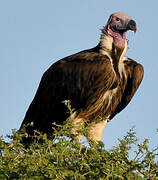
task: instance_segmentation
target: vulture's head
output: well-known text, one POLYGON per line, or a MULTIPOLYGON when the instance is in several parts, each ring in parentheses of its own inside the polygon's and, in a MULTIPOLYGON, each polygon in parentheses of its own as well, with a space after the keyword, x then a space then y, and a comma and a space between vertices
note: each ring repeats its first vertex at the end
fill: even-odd
POLYGON ((108 21, 107 26, 105 28, 107 29, 105 29, 108 34, 114 38, 114 42, 116 46, 121 48, 121 47, 123 48, 125 43, 126 37, 126 33, 128 30, 132 30, 132 31, 136 32, 137 28, 136 26, 136 22, 133 20, 127 15, 121 12, 115 12, 117 13, 113 13, 110 17, 108 21))

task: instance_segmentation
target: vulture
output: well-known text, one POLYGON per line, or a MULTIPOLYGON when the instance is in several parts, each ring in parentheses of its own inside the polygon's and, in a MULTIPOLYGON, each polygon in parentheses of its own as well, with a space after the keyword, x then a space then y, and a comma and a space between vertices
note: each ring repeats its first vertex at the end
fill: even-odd
MULTIPOLYGON (((57 124, 62 125, 70 115, 68 112, 68 107, 66 106, 66 102, 70 102, 75 111, 71 114, 74 124, 81 123, 87 127, 93 123, 92 128, 88 131, 87 138, 88 140, 101 141, 103 131, 106 125, 116 114, 120 112, 128 105, 142 81, 144 72, 143 66, 132 59, 125 56, 125 54, 128 48, 128 42, 126 38, 126 32, 129 30, 136 32, 137 28, 136 22, 129 17, 128 15, 121 12, 111 14, 106 24, 101 31, 100 41, 96 47, 79 52, 64 58, 52 64, 48 70, 44 73, 34 98, 28 109, 21 125, 20 130, 25 126, 27 134, 31 137, 35 129, 48 135, 53 133, 52 125, 53 121, 57 124), (33 126, 26 124, 31 124, 33 121, 33 126)), ((74 127, 71 134, 73 134, 77 131, 74 127)), ((82 136, 78 138, 82 140, 82 136)))

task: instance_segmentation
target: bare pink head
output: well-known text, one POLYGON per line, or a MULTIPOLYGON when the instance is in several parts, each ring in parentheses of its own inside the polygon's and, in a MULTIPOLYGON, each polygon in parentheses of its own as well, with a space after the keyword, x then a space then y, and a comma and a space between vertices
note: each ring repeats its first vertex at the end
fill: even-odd
POLYGON ((132 30, 132 31, 136 32, 137 28, 136 26, 136 22, 129 17, 128 15, 121 12, 115 12, 117 13, 113 13, 110 17, 107 24, 106 29, 107 33, 113 37, 114 38, 114 42, 115 46, 116 46, 120 48, 124 48, 125 47, 126 33, 128 30, 132 30))

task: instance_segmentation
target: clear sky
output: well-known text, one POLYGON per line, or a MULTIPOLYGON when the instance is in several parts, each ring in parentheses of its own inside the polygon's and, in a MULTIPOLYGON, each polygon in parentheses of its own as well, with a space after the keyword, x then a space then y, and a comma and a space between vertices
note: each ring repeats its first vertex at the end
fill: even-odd
POLYGON ((105 129, 103 136, 104 145, 109 148, 116 144, 117 138, 121 137, 135 124, 137 134, 140 139, 149 138, 151 147, 158 145, 158 133, 155 132, 158 127, 158 120, 157 116, 158 108, 157 102, 158 98, 158 59, 157 55, 158 51, 158 18, 158 0, 149 1, 141 0, 122 0, 118 1, 94 0, 13 0, 0 0, 0 135, 5 135, 11 132, 11 129, 18 129, 31 102, 35 94, 42 75, 52 63, 64 57, 85 49, 93 47, 99 42, 100 34, 100 29, 105 25, 110 14, 114 12, 121 11, 126 13, 130 16, 137 22, 138 30, 136 34, 132 32, 127 32, 127 39, 129 39, 129 49, 126 55, 136 60, 144 66, 145 71, 145 75, 142 83, 136 94, 129 105, 110 122, 105 129))

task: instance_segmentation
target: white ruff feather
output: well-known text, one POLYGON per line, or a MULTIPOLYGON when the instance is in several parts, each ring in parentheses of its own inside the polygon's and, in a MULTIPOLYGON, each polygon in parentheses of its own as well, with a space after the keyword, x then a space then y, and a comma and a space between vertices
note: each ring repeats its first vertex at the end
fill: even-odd
MULTIPOLYGON (((108 56, 112 64, 114 64, 112 56, 112 53, 116 53, 117 50, 114 48, 113 50, 113 46, 114 40, 112 36, 108 35, 108 33, 102 33, 101 36, 100 40, 101 46, 100 53, 104 55, 108 56)), ((122 75, 124 75, 126 77, 124 66, 124 60, 125 60, 128 58, 124 56, 128 48, 128 44, 126 39, 125 41, 125 46, 120 57, 118 61, 118 67, 120 76, 122 79, 122 75)))

